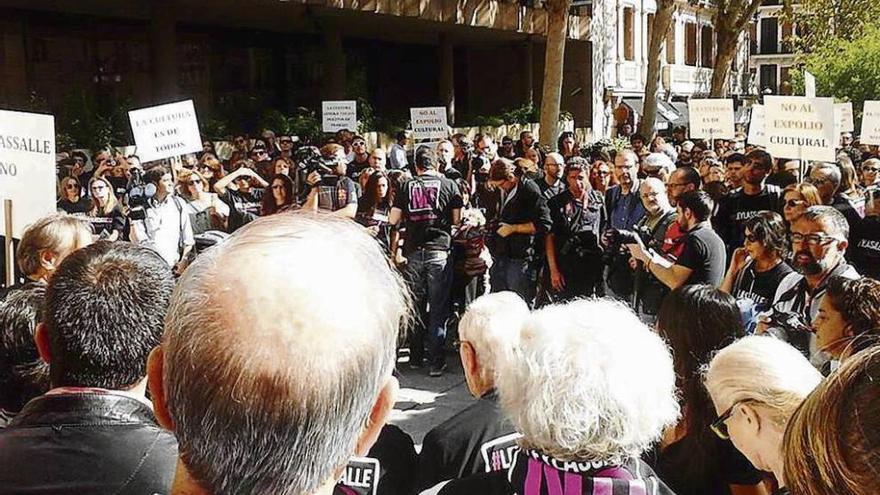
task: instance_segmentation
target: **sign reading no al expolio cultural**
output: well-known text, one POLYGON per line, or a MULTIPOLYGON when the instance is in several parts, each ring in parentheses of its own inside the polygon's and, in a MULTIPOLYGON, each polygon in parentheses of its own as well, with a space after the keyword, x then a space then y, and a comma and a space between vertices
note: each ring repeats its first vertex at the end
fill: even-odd
POLYGON ((203 150, 196 114, 192 100, 178 102, 130 111, 129 116, 133 134, 137 148, 137 154, 143 162, 151 161, 174 157, 203 150))
POLYGON ((735 135, 733 100, 729 99, 692 99, 688 101, 689 123, 690 138, 721 139, 733 139, 735 135))
POLYGON ((410 108, 413 135, 413 139, 417 142, 424 139, 436 140, 440 140, 448 138, 448 131, 446 107, 425 107, 423 108, 410 108))
POLYGON ((55 211, 56 182, 55 163, 55 122, 53 116, 47 115, 0 110, 0 211, 3 207, 2 199, 12 199, 13 238, 20 238, 26 227, 38 219, 55 211))
POLYGON ((768 142, 767 149, 773 156, 796 159, 833 162, 835 158, 835 146, 839 136, 835 133, 836 129, 833 98, 812 98, 792 96, 766 96, 764 100, 766 109, 765 130, 768 142))

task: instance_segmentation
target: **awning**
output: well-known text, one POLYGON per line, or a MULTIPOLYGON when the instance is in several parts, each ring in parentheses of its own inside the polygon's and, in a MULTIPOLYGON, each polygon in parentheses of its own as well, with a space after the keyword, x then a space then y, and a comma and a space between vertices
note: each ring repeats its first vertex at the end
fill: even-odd
MULTIPOLYGON (((657 112, 655 122, 656 129, 665 130, 678 125, 687 125, 687 112, 686 104, 681 104, 684 108, 684 116, 681 110, 674 104, 677 102, 666 102, 658 99, 657 104, 657 112)), ((644 114, 643 107, 644 102, 642 98, 623 98, 622 102, 641 118, 644 114)))

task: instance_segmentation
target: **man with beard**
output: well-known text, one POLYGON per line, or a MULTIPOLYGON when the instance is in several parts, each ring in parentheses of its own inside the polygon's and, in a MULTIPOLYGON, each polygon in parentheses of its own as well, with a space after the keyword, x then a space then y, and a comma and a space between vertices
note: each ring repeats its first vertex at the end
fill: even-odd
POLYGON ((768 314, 763 315, 762 322, 758 326, 758 333, 767 331, 787 341, 809 356, 810 350, 810 333, 804 330, 809 328, 817 314, 820 301, 824 294, 828 278, 833 275, 838 275, 848 278, 859 278, 858 274, 854 268, 847 264, 844 258, 848 244, 849 226, 844 215, 831 206, 811 206, 791 225, 790 232, 793 256, 791 266, 795 271, 782 280, 776 292, 772 306, 776 311, 796 314, 800 318, 803 328, 791 328, 791 325, 778 325, 779 318, 768 314))
POLYGON ((702 180, 698 171, 692 167, 678 167, 671 174, 667 183, 668 193, 668 197, 672 206, 677 206, 678 198, 683 194, 690 191, 701 190, 702 180))
POLYGON ((566 189, 565 181, 563 180, 564 162, 562 157, 559 153, 553 152, 547 154, 544 163, 544 177, 535 181, 541 191, 542 196, 548 201, 566 189))
MULTIPOLYGON (((612 230, 632 230, 645 214, 645 209, 640 200, 639 191, 640 182, 637 176, 639 168, 639 158, 635 150, 624 149, 615 156, 613 172, 619 184, 610 188, 605 192, 605 202, 609 216, 609 222, 612 230)), ((608 267, 605 272, 605 292, 607 296, 622 300, 629 300, 632 294, 633 284, 633 276, 628 264, 629 257, 621 246, 614 246, 611 242, 613 235, 605 235, 603 240, 613 251, 609 253, 608 267)), ((638 135, 634 135, 633 140, 643 139, 638 135)))
POLYGON ((765 184, 765 180, 772 170, 773 164, 771 155, 761 150, 754 150, 746 156, 739 174, 742 179, 742 187, 734 191, 720 201, 717 213, 715 217, 715 229, 725 242, 728 253, 732 253, 735 249, 743 246, 744 238, 744 225, 747 220, 758 215, 762 211, 773 211, 781 214, 780 202, 781 191, 778 186, 765 184))

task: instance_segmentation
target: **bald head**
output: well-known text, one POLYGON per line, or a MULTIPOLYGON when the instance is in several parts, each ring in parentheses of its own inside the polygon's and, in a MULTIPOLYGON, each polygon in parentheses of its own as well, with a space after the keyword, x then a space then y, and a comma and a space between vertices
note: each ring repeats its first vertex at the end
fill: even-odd
POLYGON ((291 213, 261 218, 235 233, 229 240, 199 257, 183 276, 172 300, 160 355, 164 362, 158 404, 179 439, 181 460, 190 476, 210 493, 310 493, 334 478, 336 471, 351 455, 362 454, 365 425, 373 423, 376 404, 391 380, 399 325, 409 312, 406 289, 374 240, 354 223, 329 216, 291 213))

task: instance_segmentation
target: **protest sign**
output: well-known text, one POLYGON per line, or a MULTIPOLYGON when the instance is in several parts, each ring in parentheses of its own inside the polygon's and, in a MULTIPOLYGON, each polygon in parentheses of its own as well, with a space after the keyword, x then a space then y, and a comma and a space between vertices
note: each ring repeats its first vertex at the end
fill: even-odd
POLYGON ((765 104, 765 131, 768 141, 767 149, 773 156, 796 159, 833 162, 835 158, 835 146, 839 137, 835 133, 833 98, 810 98, 794 96, 766 96, 764 100, 765 104))
POLYGON ((690 138, 720 139, 718 138, 733 139, 735 135, 733 104, 733 99, 690 99, 688 105, 690 132, 690 138))
POLYGON ((845 132, 854 132, 854 123, 852 106, 852 102, 846 102, 844 103, 834 104, 835 126, 836 124, 835 134, 838 136, 845 132))
POLYGON ((130 111, 129 116, 133 134, 137 148, 137 154, 142 162, 147 162, 202 151, 202 143, 195 111, 192 99, 179 102, 130 111))
POLYGON ((805 96, 809 98, 816 98, 816 83, 815 78, 812 74, 805 70, 804 74, 805 96))
POLYGON ((759 146, 766 147, 767 143, 765 131, 765 106, 758 104, 754 104, 751 108, 751 112, 747 140, 749 144, 759 146))
POLYGON ((416 142, 424 139, 433 140, 440 140, 448 138, 449 132, 447 122, 447 115, 445 107, 410 108, 413 138, 416 142))
POLYGON ((12 201, 12 237, 20 238, 26 227, 38 219, 56 210, 55 133, 55 122, 53 116, 47 115, 0 110, 0 199, 8 199, 12 201))
POLYGON ((880 101, 865 101, 863 109, 862 122, 860 137, 861 144, 880 145, 880 101))
POLYGON ((357 132, 358 126, 357 118, 356 101, 352 100, 345 100, 341 101, 322 101, 322 131, 331 133, 343 130, 357 132))

